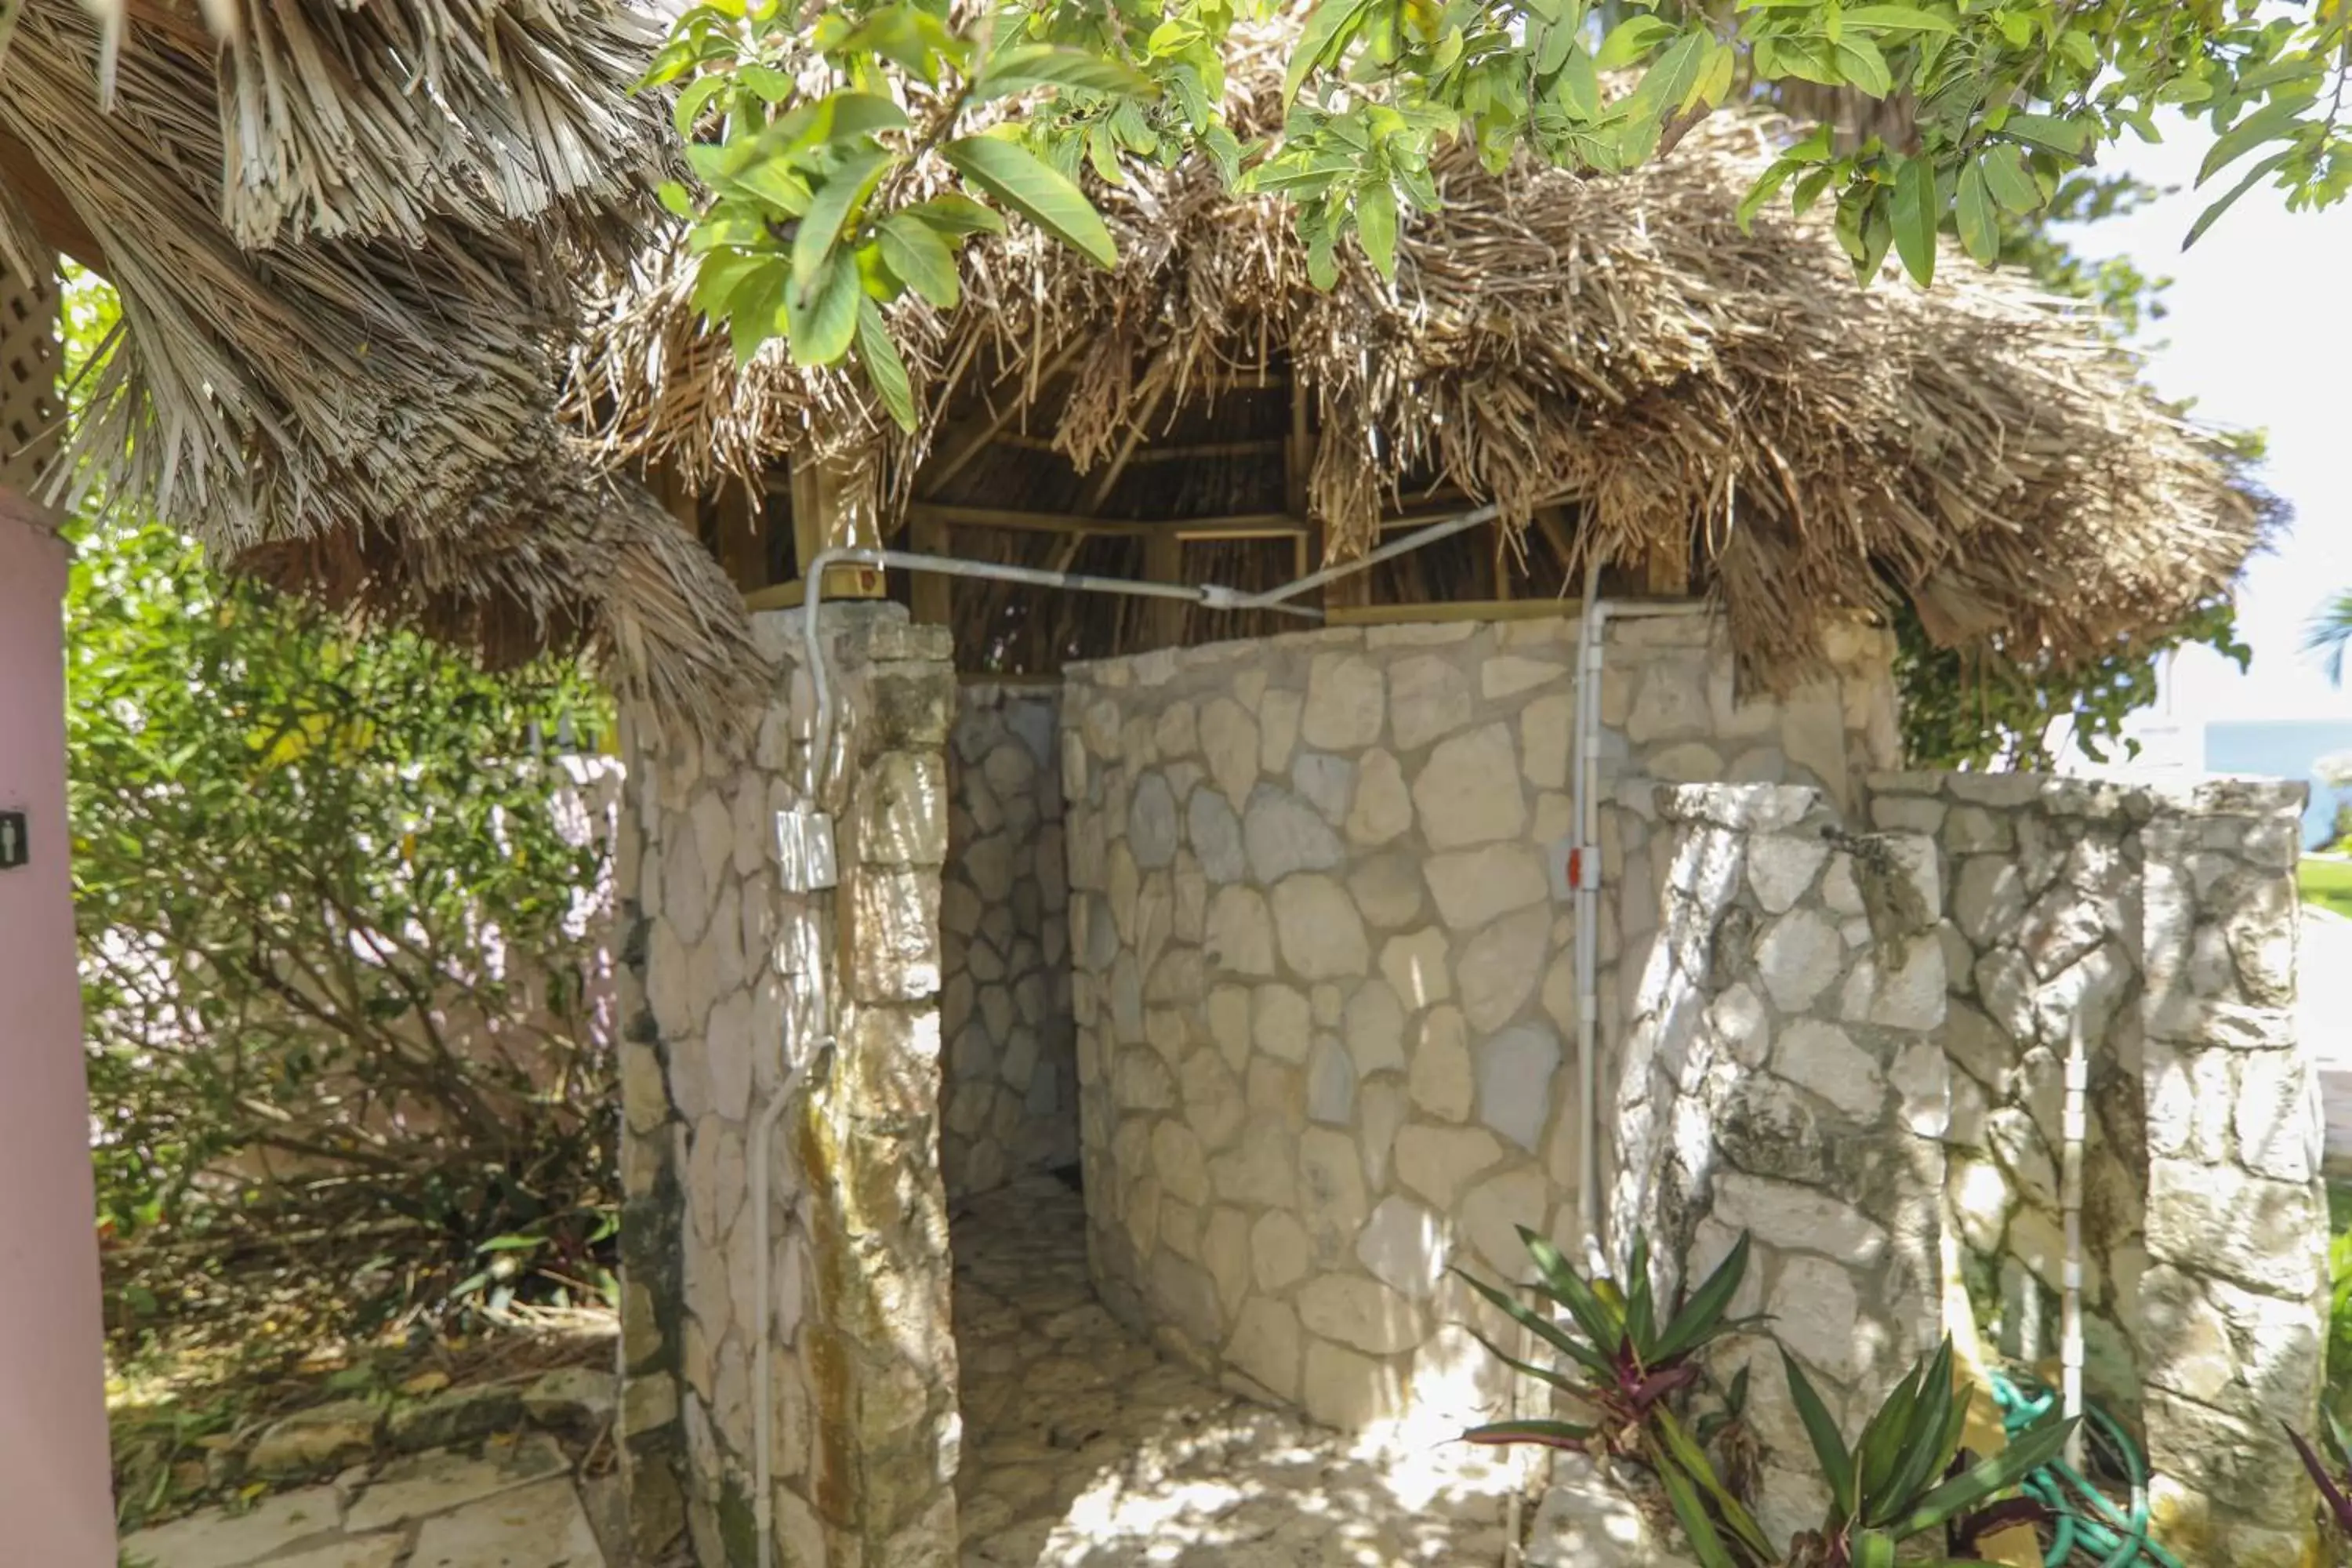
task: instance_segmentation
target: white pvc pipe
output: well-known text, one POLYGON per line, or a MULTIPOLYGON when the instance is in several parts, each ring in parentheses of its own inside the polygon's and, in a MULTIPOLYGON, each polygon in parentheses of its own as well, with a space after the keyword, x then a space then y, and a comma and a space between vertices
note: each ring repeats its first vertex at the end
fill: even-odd
POLYGON ((1608 607, 1598 598, 1599 562, 1597 554, 1587 562, 1580 621, 1576 693, 1577 757, 1571 785, 1575 838, 1570 854, 1577 1018, 1579 1112, 1579 1206, 1588 1265, 1598 1271, 1608 1266, 1601 1215, 1597 1051, 1598 1046, 1597 919, 1601 886, 1598 753, 1602 704, 1601 688, 1608 607))
POLYGON ((1580 622, 1575 715, 1575 755, 1571 776, 1571 812, 1575 834, 1571 863, 1575 936, 1574 958, 1577 1008, 1579 1113, 1579 1207, 1589 1267, 1613 1275, 1602 1211, 1600 1152, 1598 946, 1600 901, 1605 880, 1601 836, 1600 750, 1603 729, 1602 681, 1608 624, 1613 619, 1706 614, 1705 603, 1687 601, 1611 604, 1598 596, 1599 563, 1588 563, 1580 622))
POLYGON ((1285 601, 1369 567, 1492 521, 1499 515, 1499 507, 1490 504, 1429 525, 1354 558, 1318 570, 1274 589, 1246 595, 1246 607, 1276 608, 1285 601))
POLYGON ((2082 1216, 2084 1153, 2087 1128, 2086 1100, 2088 1062, 2080 1017, 2072 1022, 2064 1074, 2061 1196, 2063 1227, 2061 1351, 2063 1414, 2078 1421, 2068 1445, 2069 1463, 2079 1468, 2082 1461, 2082 1436, 2079 1419, 2083 1413, 2085 1352, 2082 1305, 2083 1258, 2082 1216))

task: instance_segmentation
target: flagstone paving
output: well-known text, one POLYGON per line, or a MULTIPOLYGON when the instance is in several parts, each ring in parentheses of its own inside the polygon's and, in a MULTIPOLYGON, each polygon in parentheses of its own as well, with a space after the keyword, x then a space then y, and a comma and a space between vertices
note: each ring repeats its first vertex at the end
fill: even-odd
POLYGON ((965 1568, 1402 1568, 1423 1563, 1474 1568, 1504 1562, 1508 1460, 1452 1441, 1359 1440, 1223 1391, 1154 1353, 1099 1306, 1087 1278, 1082 1200, 1064 1183, 1036 1177, 980 1198, 955 1221, 955 1318, 962 1371, 963 1445, 958 1486, 965 1568))
POLYGON ((402 1457, 372 1474, 358 1470, 335 1483, 266 1498, 243 1515, 213 1509, 127 1537, 121 1545, 131 1568, 607 1568, 561 1447, 551 1436, 536 1433, 486 1443, 479 1457, 446 1452, 402 1457))
MULTIPOLYGON (((1098 1304, 1087 1274, 1082 1202, 1060 1181, 1035 1177, 981 1198, 956 1222, 955 1319, 962 1363, 963 1448, 959 1483, 966 1568, 1472 1568, 1503 1563, 1509 1461, 1450 1441, 1351 1437, 1218 1388, 1137 1340, 1098 1304)), ((545 1432, 489 1440, 478 1454, 446 1451, 404 1456, 324 1484, 265 1498, 242 1515, 214 1509, 125 1538, 126 1562, 139 1568, 625 1568, 603 1555, 562 1447, 545 1432)))

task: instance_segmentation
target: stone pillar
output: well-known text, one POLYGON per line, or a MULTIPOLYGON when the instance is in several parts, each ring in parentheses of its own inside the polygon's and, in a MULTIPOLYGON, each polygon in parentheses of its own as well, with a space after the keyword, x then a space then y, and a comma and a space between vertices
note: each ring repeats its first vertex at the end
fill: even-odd
POLYGON ((2017 774, 1904 774, 1874 779, 1872 810, 1878 826, 1926 833, 1938 843, 1948 895, 1942 929, 1952 994, 1942 1038, 1954 1074, 1946 1207, 1955 1270, 1973 1322, 1990 1331, 1999 1352, 2026 1365, 2054 1363, 2060 1354, 2064 1242, 2062 1182, 2065 1062, 2079 1040, 2086 1063, 2083 1303, 2087 1396, 2126 1423, 2139 1420, 2142 1385, 2137 1290, 2143 1269, 2147 1173, 2140 1037, 2142 829, 2151 805, 2146 793, 2108 784, 2017 774))
POLYGON ((1998 1329, 2001 1351, 2028 1363, 2054 1364, 2061 1352, 2064 1059, 2078 1038, 2088 1064, 2081 1242, 2086 1394, 2142 1436, 2161 1528, 2187 1561, 2282 1566, 2305 1561, 2313 1497, 2280 1425, 2312 1426, 2323 1374, 2327 1212, 2319 1176, 2322 1123, 2315 1075, 2294 1036, 2294 962, 2301 785, 2231 784, 2157 788, 2023 775, 1902 774, 1871 780, 1874 821, 1936 837, 1952 890, 1943 928, 1953 994, 1941 1039, 1953 1070, 1947 1210, 1957 1269, 1977 1321, 1998 1329))
POLYGON ((1799 1359, 1851 1438, 1906 1368, 1940 1339, 1942 1143, 1948 1098, 1943 1056, 1931 1038, 1944 1009, 1944 954, 1933 933, 1941 901, 1932 846, 1913 835, 1846 835, 1821 791, 1780 785, 1698 785, 1657 790, 1664 866, 1659 931, 1637 976, 1615 1098, 1612 1239, 1622 1267, 1636 1230, 1650 1237, 1663 1296, 1680 1279, 1695 1286, 1748 1233, 1754 1250, 1738 1312, 1770 1312, 1770 1334, 1732 1342, 1717 1359, 1720 1375, 1750 1365, 1749 1420, 1759 1444, 1759 1519, 1778 1542, 1821 1521, 1827 1500, 1771 1342, 1799 1359))
POLYGON ((2215 783, 2162 803, 2146 829, 2147 1272, 2139 1286, 2151 1496, 2163 1540, 2187 1561, 2283 1568, 2314 1560, 2313 1492, 2281 1427, 2313 1429, 2324 1377, 2328 1209, 2320 1173, 2324 1126, 2314 1065, 2295 1037, 2296 870, 2303 786, 2215 783))
POLYGON ((624 1451, 635 1546, 649 1558, 689 1536, 700 1568, 745 1568, 754 1561, 755 1334, 772 1335, 775 1521, 780 1562, 793 1568, 924 1568, 955 1560, 953 1482, 960 1429, 945 1199, 939 1166, 938 908, 947 833, 943 749, 955 686, 945 628, 909 626, 898 606, 875 604, 825 612, 845 769, 834 801, 839 888, 787 894, 778 870, 776 816, 800 803, 814 694, 802 663, 798 612, 757 616, 754 627, 779 670, 753 755, 738 760, 665 737, 642 713, 624 721, 630 784, 617 857, 623 932, 624 1451), (751 1167, 759 1118, 788 1081, 786 1061, 807 1065, 775 1122, 771 1158, 772 1316, 758 1319, 751 1167), (821 964, 833 1001, 835 1048, 821 1053, 812 973, 821 964))

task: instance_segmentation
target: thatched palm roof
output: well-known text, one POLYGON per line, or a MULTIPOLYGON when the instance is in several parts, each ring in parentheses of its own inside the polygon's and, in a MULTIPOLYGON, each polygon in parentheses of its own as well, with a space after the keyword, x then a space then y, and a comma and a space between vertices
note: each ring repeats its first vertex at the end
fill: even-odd
MULTIPOLYGON (((1627 563, 1695 545, 1751 668, 1769 674, 1803 666, 1824 613, 1880 608, 1903 592, 1941 639, 2084 658, 2166 622, 2233 576, 2266 521, 2208 440, 2165 412, 2089 321, 1951 250, 1930 294, 1891 281, 1858 288, 1822 208, 1805 222, 1769 214, 1743 234, 1735 209, 1781 130, 1760 115, 1720 113, 1660 163, 1627 179, 1591 179, 1524 164, 1496 178, 1458 156, 1444 168, 1443 214, 1408 223, 1393 286, 1356 260, 1330 293, 1314 290, 1286 213, 1269 199, 1235 199, 1207 171, 1136 172, 1128 186, 1097 192, 1124 260, 1108 274, 1030 230, 984 243, 965 258, 965 304, 947 317, 911 299, 897 308, 932 386, 926 427, 903 439, 844 376, 796 372, 775 347, 741 372, 686 304, 690 283, 667 253, 650 256, 603 303, 576 373, 575 400, 617 458, 656 458, 706 473, 754 470, 781 453, 835 450, 871 461, 886 504, 967 500, 978 474, 995 504, 1055 511, 1078 474, 1105 473, 1178 430, 1214 430, 1229 451, 1287 429, 1283 402, 1254 388, 1303 384, 1319 431, 1307 494, 1337 550, 1363 546, 1384 511, 1433 489, 1499 502, 1515 521, 1556 500, 1572 507, 1577 549, 1627 563), (974 464, 957 449, 972 426, 999 424, 1018 445, 974 464), (941 450, 959 452, 949 487, 932 485, 941 450)), ((1278 475, 1209 474, 1188 463, 1183 498, 1130 467, 1103 499, 1114 517, 1282 509, 1278 475)), ((1279 71, 1263 56, 1234 74, 1234 115, 1244 135, 1280 124, 1279 71)))
MULTIPOLYGON (((1030 231, 985 243, 965 260, 966 305, 947 318, 909 300, 900 318, 929 390, 924 429, 900 437, 843 375, 795 373, 777 344, 744 372, 689 310, 674 237, 646 196, 669 148, 658 109, 625 94, 658 30, 626 0, 203 0, 230 42, 217 47, 187 0, 132 0, 116 48, 77 0, 22 0, 0 77, 0 260, 64 248, 117 284, 126 322, 65 469, 148 499, 275 581, 426 626, 502 656, 586 643, 669 714, 732 718, 754 655, 730 584, 630 477, 654 458, 694 479, 831 455, 865 468, 889 518, 915 496, 1164 521, 1223 509, 1315 515, 1336 552, 1359 548, 1398 500, 1448 493, 1497 500, 1515 523, 1551 501, 1557 553, 1628 561, 1695 545, 1752 668, 1801 667, 1822 616, 1910 595, 1938 636, 2077 657, 2159 623, 2232 575, 2263 522, 2210 445, 2163 412, 2087 323, 1953 257, 1935 293, 1853 286, 1825 224, 1768 216, 1743 235, 1732 210, 1774 133, 1764 121, 1718 115, 1661 165, 1625 181, 1451 165, 1444 215, 1409 226, 1393 287, 1357 266, 1319 294, 1279 208, 1229 195, 1205 172, 1142 172, 1103 196, 1127 264, 1105 275, 1030 231), (1259 450, 1300 421, 1318 436, 1311 474, 1283 475, 1247 457, 1146 470, 1152 445, 1184 428, 1259 450), (572 284, 605 278, 584 313, 572 284)), ((1263 52, 1233 74, 1240 130, 1279 121, 1275 77, 1263 52)))
POLYGON ((610 0, 207 0, 204 18, 170 0, 131 0, 113 37, 77 0, 22 0, 0 71, 0 262, 30 271, 63 249, 115 283, 124 317, 59 479, 101 480, 188 526, 249 569, 329 599, 419 623, 502 658, 586 644, 601 652, 621 683, 677 714, 723 715, 755 662, 724 576, 639 487, 605 482, 556 422, 553 393, 575 304, 569 279, 634 252, 648 235, 650 178, 668 157, 661 106, 627 96, 660 36, 656 23, 610 0))

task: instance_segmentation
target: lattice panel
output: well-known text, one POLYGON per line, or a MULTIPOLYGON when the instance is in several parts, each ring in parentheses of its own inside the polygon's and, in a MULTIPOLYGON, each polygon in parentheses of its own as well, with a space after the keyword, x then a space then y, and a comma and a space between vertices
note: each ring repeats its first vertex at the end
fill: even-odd
POLYGON ((54 272, 37 285, 28 285, 0 263, 0 484, 29 492, 57 446, 61 348, 58 334, 60 294, 54 272))

